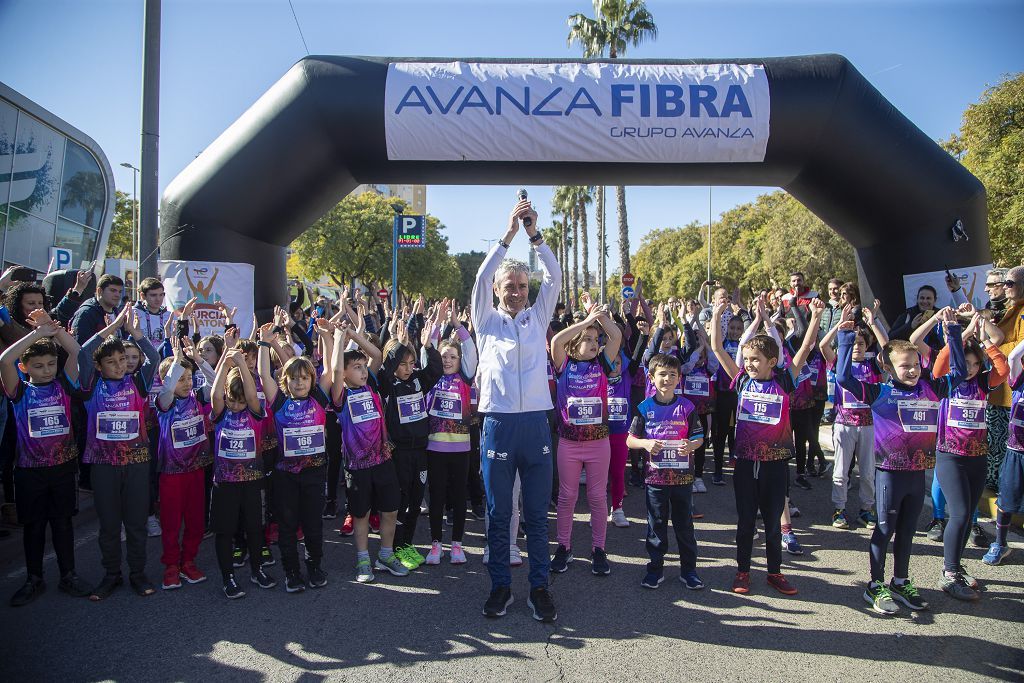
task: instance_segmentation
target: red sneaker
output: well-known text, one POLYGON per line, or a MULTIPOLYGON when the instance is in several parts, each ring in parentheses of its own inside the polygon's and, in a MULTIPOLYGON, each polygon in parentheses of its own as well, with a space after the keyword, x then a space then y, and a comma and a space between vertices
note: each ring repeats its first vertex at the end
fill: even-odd
POLYGON ((379 514, 375 513, 371 513, 369 516, 369 523, 370 531, 374 533, 379 533, 380 529, 380 518, 379 514))
POLYGON ((348 514, 345 518, 342 526, 338 530, 341 536, 346 537, 351 537, 354 532, 354 521, 352 515, 348 514))
POLYGON ((296 535, 296 540, 300 542, 304 541, 304 533, 302 528, 301 526, 297 528, 296 535))
POLYGON ((169 565, 165 567, 165 571, 163 576, 162 587, 163 590, 170 590, 180 588, 181 584, 179 577, 179 567, 176 565, 169 565))
POLYGON ((779 573, 775 574, 767 574, 767 583, 785 595, 794 595, 798 592, 796 588, 790 584, 783 574, 779 573))
POLYGON ((181 578, 184 578, 189 584, 196 584, 207 580, 207 576, 195 566, 194 562, 188 562, 181 566, 179 574, 181 578))
POLYGON ((734 593, 743 594, 749 593, 750 587, 749 572, 742 572, 738 571, 734 579, 732 590, 734 593))
POLYGON ((267 544, 277 544, 279 534, 277 522, 271 522, 266 526, 265 533, 265 540, 267 544))

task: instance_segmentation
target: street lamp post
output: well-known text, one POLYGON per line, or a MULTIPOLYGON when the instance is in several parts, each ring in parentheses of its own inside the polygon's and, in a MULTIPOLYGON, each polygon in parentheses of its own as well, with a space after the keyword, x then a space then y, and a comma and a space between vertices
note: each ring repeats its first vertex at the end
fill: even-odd
POLYGON ((393 252, 392 273, 392 310, 397 312, 398 308, 398 243, 399 221, 404 212, 404 204, 400 202, 395 202, 390 204, 396 215, 393 225, 393 233, 392 248, 393 252))
POLYGON ((132 258, 135 262, 136 280, 138 280, 139 262, 139 251, 140 237, 138 233, 138 229, 137 210, 138 206, 136 198, 137 190, 137 179, 140 169, 127 162, 122 162, 120 166, 133 170, 132 216, 132 258))

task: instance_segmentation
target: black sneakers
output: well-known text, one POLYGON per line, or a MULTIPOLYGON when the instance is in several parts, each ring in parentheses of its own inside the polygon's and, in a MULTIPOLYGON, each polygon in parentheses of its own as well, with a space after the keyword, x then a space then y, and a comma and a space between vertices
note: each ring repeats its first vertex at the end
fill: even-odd
POLYGON ((99 584, 91 591, 90 600, 95 601, 99 601, 107 598, 119 587, 123 584, 123 576, 119 573, 117 574, 106 574, 99 584))
POLYGON ((260 568, 259 571, 251 575, 251 582, 263 589, 269 589, 274 588, 277 584, 277 582, 260 568))
POLYGON ((235 577, 232 573, 224 582, 223 591, 226 597, 230 599, 236 599, 244 597, 245 593, 237 582, 235 577))
POLYGON ((600 548, 594 548, 592 552, 592 572, 594 575, 603 576, 610 574, 610 566, 608 562, 606 552, 600 548))
POLYGON ((142 597, 148 596, 153 594, 157 591, 154 586, 143 572, 129 574, 129 583, 135 593, 142 597))
POLYGON ((336 500, 326 500, 322 514, 322 519, 335 519, 338 514, 338 505, 336 500))
POLYGON ((557 573, 562 573, 568 570, 568 565, 572 563, 574 559, 571 552, 565 546, 560 544, 550 564, 550 571, 557 573))
POLYGON ((514 598, 508 586, 501 586, 493 589, 483 608, 483 615, 490 618, 505 616, 507 607, 512 604, 514 598))
POLYGON ((25 583, 12 597, 9 604, 13 607, 24 606, 32 602, 44 592, 46 587, 45 583, 41 577, 29 575, 25 583))
POLYGON ((557 620, 557 613, 549 591, 544 586, 531 589, 527 602, 528 606, 533 610, 533 618, 544 623, 549 623, 557 620))
POLYGON ((73 571, 70 571, 62 577, 58 585, 58 589, 74 597, 85 597, 91 594, 91 587, 73 571))
POLYGON ((327 574, 321 569, 319 564, 307 563, 307 577, 310 587, 315 588, 320 588, 327 585, 327 574))
POLYGON ((293 593, 304 592, 306 585, 302 575, 299 571, 292 573, 288 573, 286 576, 285 586, 288 593, 293 593))

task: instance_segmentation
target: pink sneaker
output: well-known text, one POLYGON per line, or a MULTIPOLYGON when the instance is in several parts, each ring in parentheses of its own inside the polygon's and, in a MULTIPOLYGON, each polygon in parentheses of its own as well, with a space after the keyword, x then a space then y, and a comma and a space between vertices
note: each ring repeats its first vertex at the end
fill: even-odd
POLYGON ((463 549, 461 543, 457 542, 453 542, 451 545, 450 554, 450 560, 451 564, 461 564, 466 563, 467 560, 463 549))
POLYGON ((425 564, 430 565, 439 565, 443 554, 442 544, 438 541, 434 541, 431 546, 430 550, 426 556, 425 560, 425 564))

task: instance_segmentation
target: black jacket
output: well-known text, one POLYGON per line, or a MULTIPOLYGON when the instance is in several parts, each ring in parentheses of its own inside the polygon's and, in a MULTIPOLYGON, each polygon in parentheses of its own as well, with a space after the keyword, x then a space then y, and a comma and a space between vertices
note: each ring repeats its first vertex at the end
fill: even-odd
POLYGON ((408 347, 399 346, 386 355, 378 375, 378 380, 381 397, 384 402, 385 422, 390 439, 397 448, 420 449, 427 447, 430 421, 426 414, 427 409, 426 396, 443 375, 441 355, 433 346, 422 348, 420 361, 421 367, 413 371, 408 380, 399 380, 394 373, 408 347), (407 406, 402 399, 421 394, 419 409, 423 418, 402 424, 400 406, 407 406))

